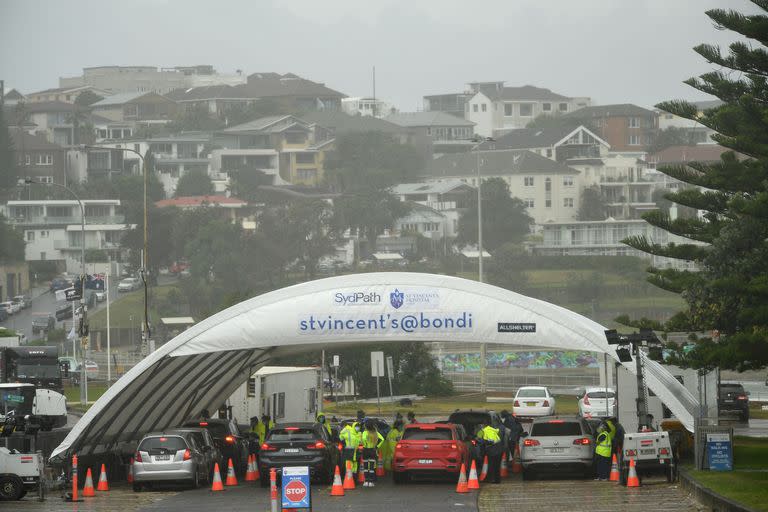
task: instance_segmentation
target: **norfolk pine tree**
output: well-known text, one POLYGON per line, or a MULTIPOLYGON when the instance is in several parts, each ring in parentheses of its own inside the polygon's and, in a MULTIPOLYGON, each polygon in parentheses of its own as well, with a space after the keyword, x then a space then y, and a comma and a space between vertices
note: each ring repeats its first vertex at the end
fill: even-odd
POLYGON ((748 16, 732 10, 715 9, 706 12, 719 29, 727 29, 744 36, 749 40, 734 42, 725 52, 716 46, 705 44, 695 47, 694 51, 720 68, 684 82, 698 90, 719 98, 724 104, 700 114, 696 106, 683 101, 670 101, 656 105, 660 109, 700 123, 716 131, 714 141, 731 150, 723 154, 719 162, 710 164, 696 163, 661 168, 661 172, 695 187, 665 194, 666 198, 675 203, 703 211, 701 218, 671 219, 667 213, 656 210, 643 216, 651 224, 698 243, 658 245, 642 237, 630 237, 623 242, 647 253, 694 262, 700 271, 650 269, 649 281, 664 289, 682 294, 688 306, 659 329, 704 331, 710 335, 699 340, 695 349, 686 355, 679 351, 674 362, 695 368, 758 369, 768 365, 768 103, 768 0, 751 0, 764 12, 748 16))

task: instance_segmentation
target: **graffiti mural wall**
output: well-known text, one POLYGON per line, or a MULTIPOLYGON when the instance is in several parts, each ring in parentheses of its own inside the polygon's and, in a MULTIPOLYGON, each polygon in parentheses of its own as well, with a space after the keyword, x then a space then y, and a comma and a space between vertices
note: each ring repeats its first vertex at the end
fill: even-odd
MULTIPOLYGON (((535 351, 531 352, 511 352, 491 353, 487 354, 487 369, 548 369, 571 368, 599 368, 598 361, 594 353, 590 352, 564 351, 535 351)), ((450 354, 438 356, 438 361, 444 372, 480 372, 480 352, 472 353, 450 354)))

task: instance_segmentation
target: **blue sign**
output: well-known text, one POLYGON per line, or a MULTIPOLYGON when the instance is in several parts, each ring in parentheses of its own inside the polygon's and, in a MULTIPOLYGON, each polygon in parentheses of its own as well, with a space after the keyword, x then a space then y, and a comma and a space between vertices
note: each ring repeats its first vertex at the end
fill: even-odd
POLYGON ((709 469, 713 471, 733 471, 733 458, 732 445, 730 437, 728 433, 713 433, 707 435, 707 457, 709 469))
POLYGON ((309 468, 305 466, 301 467, 284 467, 282 470, 282 482, 281 495, 282 509, 311 509, 311 494, 309 468))

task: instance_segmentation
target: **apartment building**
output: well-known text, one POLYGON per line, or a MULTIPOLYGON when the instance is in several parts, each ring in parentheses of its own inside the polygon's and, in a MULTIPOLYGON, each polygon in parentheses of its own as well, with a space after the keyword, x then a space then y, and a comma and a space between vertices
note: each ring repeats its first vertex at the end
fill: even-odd
POLYGON ((610 144, 613 151, 624 152, 642 153, 647 151, 654 141, 659 127, 657 113, 653 111, 631 104, 617 104, 613 105, 594 106, 583 108, 571 113, 566 114, 566 118, 577 120, 588 126, 601 138, 610 144))

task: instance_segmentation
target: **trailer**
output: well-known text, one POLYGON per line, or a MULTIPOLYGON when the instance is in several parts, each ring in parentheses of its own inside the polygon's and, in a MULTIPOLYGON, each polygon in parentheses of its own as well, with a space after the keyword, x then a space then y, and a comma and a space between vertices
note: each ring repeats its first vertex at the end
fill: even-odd
POLYGON ((0 446, 0 500, 18 500, 24 497, 29 491, 36 492, 42 497, 43 489, 44 461, 41 453, 22 453, 0 446))
POLYGON ((256 372, 231 395, 226 404, 232 417, 240 424, 248 424, 251 417, 269 415, 274 422, 295 422, 314 421, 317 413, 322 405, 320 393, 321 386, 320 367, 289 367, 265 366, 256 372))

